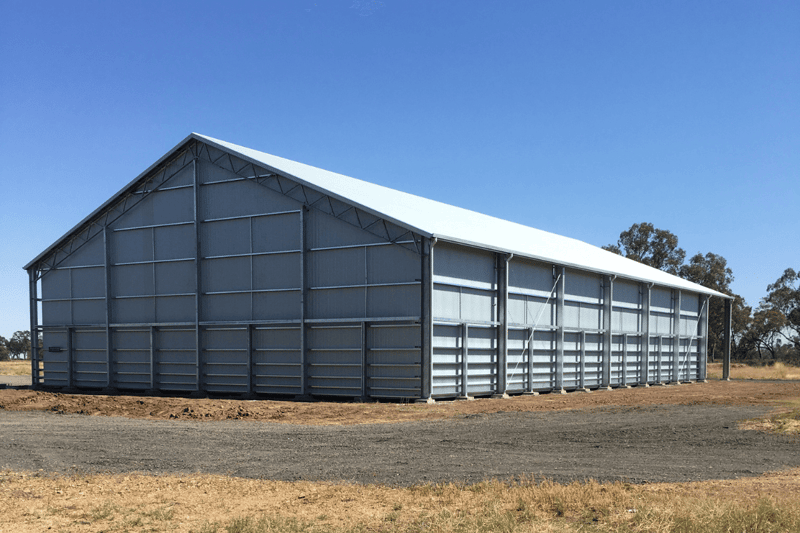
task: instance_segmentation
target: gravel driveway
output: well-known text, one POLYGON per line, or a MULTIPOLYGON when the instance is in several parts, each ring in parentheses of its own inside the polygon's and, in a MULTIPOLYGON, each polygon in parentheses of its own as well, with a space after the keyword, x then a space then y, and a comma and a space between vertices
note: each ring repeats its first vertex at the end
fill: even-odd
POLYGON ((416 483, 450 481, 474 482, 493 477, 508 478, 523 474, 545 476, 559 482, 588 479, 642 482, 678 482, 751 476, 767 471, 800 466, 800 438, 736 430, 737 421, 766 414, 766 407, 728 406, 666 406, 614 407, 544 413, 504 413, 469 415, 453 420, 346 426, 308 426, 241 421, 202 422, 137 420, 119 417, 99 417, 38 412, 0 412, 0 469, 72 472, 214 473, 282 480, 324 480, 407 485, 416 483))

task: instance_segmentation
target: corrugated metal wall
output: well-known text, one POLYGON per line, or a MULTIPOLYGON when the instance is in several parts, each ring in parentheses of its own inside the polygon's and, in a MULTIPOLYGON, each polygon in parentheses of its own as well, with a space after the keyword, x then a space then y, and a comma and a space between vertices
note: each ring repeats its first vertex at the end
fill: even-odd
POLYGON ((44 333, 44 386, 134 390, 398 398, 457 397, 618 386, 704 379, 707 309, 704 297, 459 245, 424 239, 377 217, 196 141, 184 152, 154 171, 161 181, 144 184, 101 214, 78 244, 56 252, 35 269, 41 277, 41 329, 44 333))
POLYGON ((43 384, 47 386, 231 393, 343 395, 357 397, 417 397, 421 396, 420 339, 420 256, 408 246, 397 245, 319 209, 308 209, 308 200, 287 194, 296 184, 278 177, 271 188, 235 173, 246 163, 200 143, 194 146, 197 158, 180 158, 165 171, 171 177, 56 266, 44 272, 41 279, 44 371, 43 384))
POLYGON ((705 373, 701 350, 705 345, 705 298, 697 294, 670 290, 587 272, 562 268, 515 257, 508 262, 508 291, 503 295, 499 278, 506 255, 440 242, 433 249, 433 295, 432 396, 449 397, 623 386, 704 379, 705 373), (503 371, 502 354, 498 353, 504 317, 498 315, 504 296, 508 300, 506 321, 508 344, 505 366, 506 388, 498 377, 503 371))

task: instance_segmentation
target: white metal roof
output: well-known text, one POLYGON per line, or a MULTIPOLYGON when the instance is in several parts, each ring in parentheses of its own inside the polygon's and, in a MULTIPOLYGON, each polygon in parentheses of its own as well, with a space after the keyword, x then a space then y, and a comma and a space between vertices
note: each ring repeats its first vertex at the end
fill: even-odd
POLYGON ((29 269, 128 190, 133 187, 153 169, 192 139, 197 139, 267 168, 423 235, 439 239, 517 255, 554 264, 613 275, 624 278, 726 298, 729 296, 626 258, 581 241, 389 188, 202 135, 193 133, 186 138, 24 267, 29 269))
POLYGON ((727 298, 728 296, 581 241, 418 196, 282 158, 198 134, 193 134, 199 139, 227 150, 320 190, 326 191, 348 203, 356 205, 423 234, 443 240, 505 252, 550 263, 614 275, 625 278, 727 298))

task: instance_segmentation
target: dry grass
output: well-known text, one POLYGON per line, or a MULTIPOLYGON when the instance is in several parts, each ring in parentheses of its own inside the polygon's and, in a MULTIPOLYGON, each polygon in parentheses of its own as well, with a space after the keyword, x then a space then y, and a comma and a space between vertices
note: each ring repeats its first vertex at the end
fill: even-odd
POLYGON ((399 488, 387 486, 253 480, 208 475, 176 476, 108 475, 80 475, 60 476, 0 471, 0 532, 67 531, 71 532, 130 531, 218 532, 237 533, 276 531, 301 532, 439 532, 616 531, 620 532, 715 531, 800 531, 800 469, 748 479, 678 484, 632 485, 618 482, 601 484, 592 481, 562 485, 540 480, 524 479, 513 482, 489 481, 472 485, 441 484, 399 488))
POLYGON ((0 375, 22 376, 31 374, 31 361, 27 360, 15 360, 13 361, 0 361, 0 375))
MULTIPOLYGON (((755 366, 738 363, 731 363, 731 379, 783 380, 800 380, 800 368, 782 363, 779 361, 773 364, 762 366, 755 366)), ((722 363, 709 363, 707 369, 708 377, 712 379, 722 379, 722 363)))

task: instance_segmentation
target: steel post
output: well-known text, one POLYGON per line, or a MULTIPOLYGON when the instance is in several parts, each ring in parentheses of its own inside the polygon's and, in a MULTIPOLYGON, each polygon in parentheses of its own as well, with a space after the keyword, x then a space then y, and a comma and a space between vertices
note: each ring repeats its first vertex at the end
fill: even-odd
POLYGON ((203 390, 202 379, 202 340, 200 320, 201 320, 202 291, 201 274, 201 240, 200 221, 201 199, 197 157, 192 160, 193 187, 194 191, 193 211, 195 231, 195 259, 196 267, 195 272, 196 276, 195 291, 195 366, 196 392, 199 393, 203 390))
POLYGON ((681 291, 676 289, 673 293, 674 297, 673 340, 673 356, 672 377, 671 381, 678 383, 680 382, 680 368, 681 328, 681 291))
POLYGON ((651 295, 651 284, 641 284, 642 295, 641 316, 642 345, 641 349, 642 355, 642 367, 640 384, 647 385, 650 380, 650 317, 651 295))
POLYGON ((510 256, 505 254, 496 254, 497 276, 497 315, 496 319, 499 324, 497 327, 497 375, 496 396, 505 397, 507 388, 508 367, 508 273, 510 256))
POLYGON ((710 296, 699 296, 702 302, 701 307, 703 314, 700 320, 700 326, 701 330, 698 337, 698 380, 702 381, 706 381, 707 377, 708 343, 708 335, 709 329, 708 325, 710 305, 710 296))
POLYGON ((38 387, 40 383, 39 366, 39 360, 40 356, 38 342, 39 327, 38 322, 38 291, 36 273, 36 267, 34 266, 28 272, 29 276, 30 324, 31 346, 31 370, 32 384, 34 388, 38 387))
POLYGON ((556 267, 555 272, 557 278, 556 297, 556 357, 555 380, 555 389, 559 391, 564 391, 564 340, 565 336, 564 331, 565 322, 564 318, 565 306, 565 283, 566 269, 563 267, 556 267))
POLYGON ((602 378, 601 386, 611 388, 611 370, 612 348, 612 332, 613 286, 614 276, 606 276, 604 285, 603 304, 603 330, 604 328, 603 340, 602 378))
POLYGON ((110 324, 112 323, 111 286, 111 255, 108 230, 107 224, 102 230, 103 242, 104 258, 105 310, 106 355, 106 363, 107 367, 106 378, 106 387, 110 389, 113 385, 113 370, 112 366, 113 362, 112 351, 112 332, 110 324))
POLYGON ((726 298, 724 301, 723 345, 723 371, 722 380, 730 380, 731 352, 732 330, 732 308, 733 300, 726 298))
POLYGON ((421 312, 420 316, 421 334, 421 359, 420 363, 421 385, 421 401, 432 401, 433 371, 433 284, 434 260, 434 248, 436 243, 435 239, 424 239, 421 256, 421 312))

